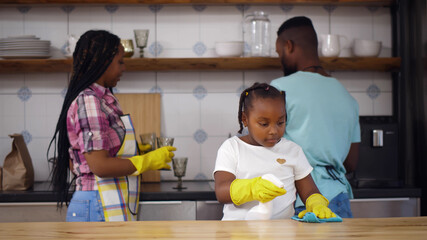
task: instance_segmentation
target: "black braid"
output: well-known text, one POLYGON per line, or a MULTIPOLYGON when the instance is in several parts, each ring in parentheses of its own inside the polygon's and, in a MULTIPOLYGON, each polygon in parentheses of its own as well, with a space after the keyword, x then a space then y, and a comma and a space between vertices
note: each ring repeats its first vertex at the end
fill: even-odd
POLYGON ((239 103, 238 119, 240 127, 238 133, 242 133, 244 126, 243 127, 242 115, 244 111, 248 117, 249 108, 251 108, 253 99, 255 99, 259 97, 264 98, 270 98, 274 99, 278 97, 283 97, 284 102, 286 107, 286 95, 284 91, 279 91, 274 87, 266 83, 260 83, 256 82, 250 87, 246 89, 241 93, 239 103))
POLYGON ((53 190, 57 193, 58 207, 62 207, 64 201, 68 206, 68 195, 70 183, 67 182, 70 168, 69 162, 70 158, 69 152, 70 144, 67 132, 67 113, 70 106, 74 100, 83 90, 87 88, 99 79, 109 66, 118 51, 120 40, 117 36, 106 31, 100 30, 97 31, 91 30, 83 34, 78 41, 73 56, 73 67, 70 81, 53 137, 50 142, 47 152, 48 160, 50 148, 54 145, 53 169, 50 174, 52 178, 53 190))

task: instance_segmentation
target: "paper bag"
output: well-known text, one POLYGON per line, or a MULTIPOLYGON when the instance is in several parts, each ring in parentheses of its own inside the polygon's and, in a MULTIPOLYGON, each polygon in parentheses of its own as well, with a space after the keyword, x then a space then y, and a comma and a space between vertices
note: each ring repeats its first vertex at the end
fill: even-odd
POLYGON ((9 136, 13 139, 12 146, 12 150, 6 157, 4 161, 2 173, 2 191, 11 190, 26 190, 32 187, 34 183, 34 171, 31 158, 27 148, 26 144, 22 135, 20 134, 13 134, 9 136))

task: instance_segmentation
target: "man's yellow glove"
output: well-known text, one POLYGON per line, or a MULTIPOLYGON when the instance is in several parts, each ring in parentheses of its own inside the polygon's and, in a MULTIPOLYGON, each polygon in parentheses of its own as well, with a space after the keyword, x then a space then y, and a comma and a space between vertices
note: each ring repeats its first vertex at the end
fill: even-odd
POLYGON ((176 150, 176 148, 171 146, 166 146, 161 148, 160 148, 143 155, 139 155, 129 158, 129 159, 135 167, 137 169, 132 175, 136 176, 147 170, 168 169, 172 169, 167 163, 171 162, 171 160, 174 156, 174 152, 171 152, 176 150))
POLYGON ((255 200, 259 201, 263 203, 270 201, 276 197, 285 194, 286 190, 277 186, 271 182, 260 177, 249 179, 236 179, 231 183, 230 188, 230 195, 232 200, 234 204, 238 205, 255 200))
POLYGON ((298 218, 303 218, 306 213, 308 212, 312 212, 319 218, 323 219, 327 218, 336 217, 335 213, 332 212, 328 207, 329 202, 323 195, 316 193, 311 195, 307 198, 305 206, 306 206, 306 210, 301 211, 298 215, 298 218))
POLYGON ((153 147, 149 144, 144 144, 138 143, 138 147, 141 153, 147 152, 151 150, 152 148, 153 147))

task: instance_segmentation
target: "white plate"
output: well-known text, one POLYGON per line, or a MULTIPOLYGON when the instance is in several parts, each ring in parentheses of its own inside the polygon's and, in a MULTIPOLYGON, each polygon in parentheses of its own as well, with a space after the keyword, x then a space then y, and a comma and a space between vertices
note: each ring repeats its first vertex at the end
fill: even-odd
POLYGON ((1 41, 0 39, 0 45, 23 45, 40 44, 50 44, 50 41, 45 41, 39 40, 35 41, 24 39, 26 40, 14 41, 1 41))
POLYGON ((6 47, 0 46, 0 51, 15 50, 47 50, 51 47, 47 46, 49 47, 43 46, 36 46, 22 47, 18 47, 20 46, 16 47, 15 46, 11 47, 6 47))
POLYGON ((30 56, 31 55, 49 55, 49 52, 47 51, 39 51, 35 52, 0 52, 0 56, 11 56, 26 55, 30 56))
POLYGON ((8 59, 44 59, 52 57, 49 55, 41 55, 39 56, 0 56, 1 58, 8 59))
POLYGON ((0 51, 0 56, 7 56, 24 55, 49 55, 50 53, 50 51, 0 51))
MULTIPOLYGON (((17 36, 10 36, 5 39, 20 39, 24 38, 29 39, 33 39, 37 37, 34 35, 19 35, 17 36)), ((38 37, 37 39, 39 39, 38 37)))

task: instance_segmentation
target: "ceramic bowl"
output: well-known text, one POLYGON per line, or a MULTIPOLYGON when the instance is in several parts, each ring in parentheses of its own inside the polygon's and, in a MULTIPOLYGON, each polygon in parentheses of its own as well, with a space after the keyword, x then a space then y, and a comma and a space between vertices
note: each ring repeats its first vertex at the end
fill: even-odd
POLYGON ((353 55, 357 57, 376 57, 379 55, 381 48, 382 44, 380 41, 366 40, 360 39, 356 39, 354 40, 353 51, 353 55))
POLYGON ((223 57, 238 57, 242 55, 243 54, 244 46, 244 42, 242 41, 229 41, 225 42, 216 42, 215 45, 215 51, 218 56, 223 57))

